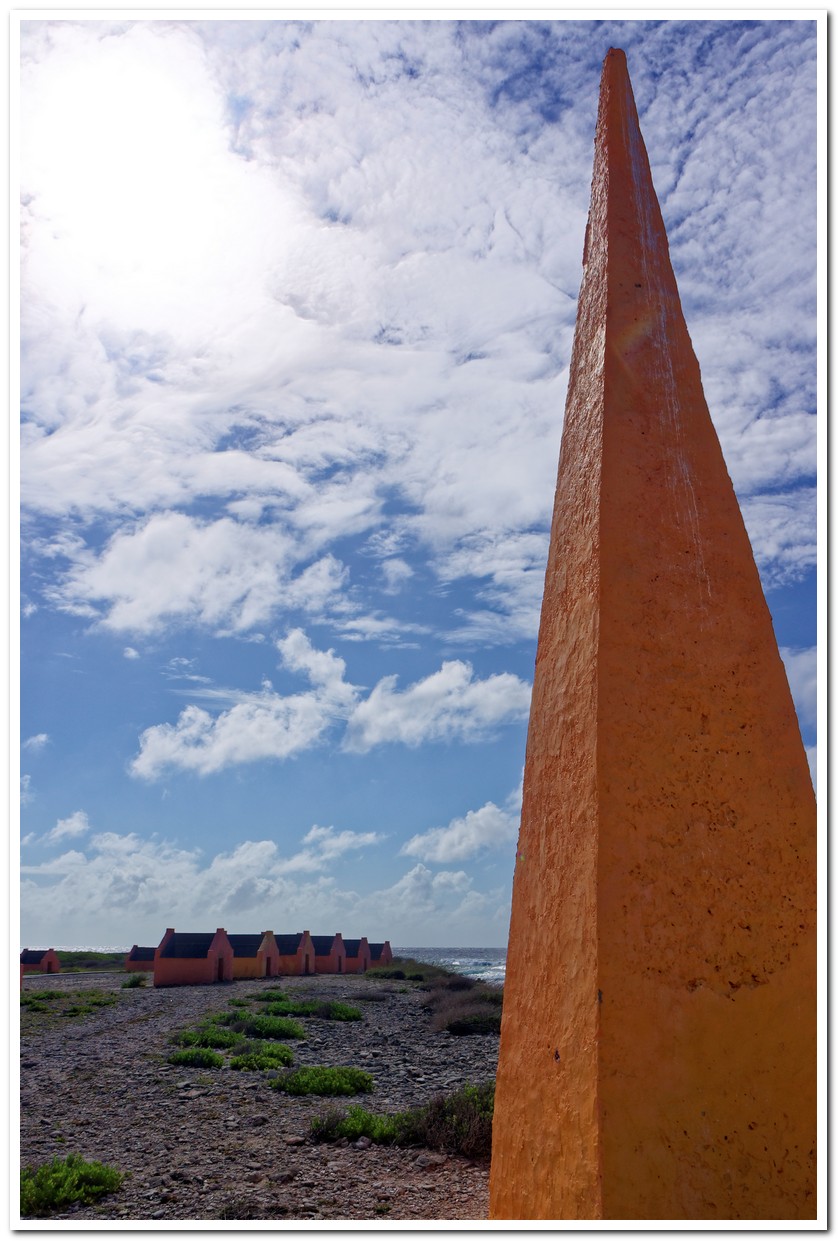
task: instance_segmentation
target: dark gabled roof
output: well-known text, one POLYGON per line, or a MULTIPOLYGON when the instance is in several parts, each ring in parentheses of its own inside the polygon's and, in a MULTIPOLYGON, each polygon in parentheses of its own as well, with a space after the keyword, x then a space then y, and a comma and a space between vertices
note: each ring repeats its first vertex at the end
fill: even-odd
POLYGON ((360 939, 344 939, 343 942, 345 948, 346 956, 349 958, 355 958, 359 956, 361 941, 360 939))
POLYGON ((185 959, 192 958, 205 958, 208 952, 216 933, 175 933, 161 951, 161 957, 185 959))
POLYGON ((128 959, 132 961, 153 961, 154 959, 156 950, 154 946, 138 946, 134 945, 128 955, 128 959))
POLYGON ((232 946, 235 957, 241 957, 255 958, 264 939, 264 934, 228 934, 228 938, 232 946))
POLYGON ((303 938, 303 933, 296 933, 294 934, 282 934, 274 936, 280 956, 291 956, 296 954, 303 938))
POLYGON ((336 935, 329 935, 325 936, 311 936, 311 940, 314 947, 315 956, 325 956, 330 954, 336 939, 336 935))
POLYGON ((369 943, 370 956, 372 960, 379 960, 382 954, 384 943, 369 943))
POLYGON ((32 950, 24 949, 20 955, 20 962, 23 964, 40 964, 43 959, 47 954, 48 950, 32 950))

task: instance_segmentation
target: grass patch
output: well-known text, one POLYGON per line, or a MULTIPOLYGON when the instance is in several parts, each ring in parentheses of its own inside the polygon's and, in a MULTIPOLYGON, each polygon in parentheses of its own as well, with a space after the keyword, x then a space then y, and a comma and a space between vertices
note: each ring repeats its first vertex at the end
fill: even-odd
POLYGON ((168 1062, 174 1065, 188 1067, 220 1069, 224 1064, 224 1057, 217 1052, 205 1047, 191 1047, 171 1053, 168 1057, 168 1062))
POLYGON ((299 1023, 288 1017, 264 1015, 249 1017, 235 1024, 235 1028, 241 1033, 253 1038, 277 1040, 305 1038, 305 1030, 299 1023))
POLYGON ((242 1071, 267 1071, 290 1066, 293 1062, 293 1052, 287 1045, 279 1043, 254 1044, 247 1050, 241 1051, 230 1058, 229 1065, 231 1069, 242 1071))
POLYGON ((97 1162, 87 1162, 78 1155, 72 1153, 63 1159, 55 1158, 49 1163, 36 1168, 28 1167, 22 1169, 20 1179, 20 1212, 23 1217, 45 1218, 75 1203, 90 1203, 100 1196, 115 1190, 122 1184, 123 1175, 115 1169, 97 1162))
POLYGON ((242 1034, 215 1024, 210 1023, 195 1030, 187 1030, 173 1035, 170 1041, 184 1047, 211 1048, 232 1048, 243 1042, 245 1038, 242 1034))
POLYGON ((145 973, 133 972, 129 976, 121 985, 122 989, 132 989, 144 987, 146 984, 146 977, 145 973))
POLYGON ((489 1158, 491 1151, 491 1139, 494 1093, 494 1082, 481 1085, 467 1085, 452 1094, 435 1096, 427 1105, 391 1115, 375 1114, 355 1104, 345 1111, 335 1108, 314 1119, 311 1124, 311 1135, 317 1141, 336 1141, 343 1138, 353 1141, 364 1135, 376 1144, 407 1146, 421 1146, 471 1158, 489 1158))
POLYGON ((287 994, 280 989, 274 988, 267 988, 258 992, 249 994, 246 998, 249 1000, 253 1000, 261 1002, 286 1001, 288 998, 287 994))
POLYGON ((94 1013, 100 1008, 116 1004, 118 999, 115 993, 102 991, 97 989, 72 991, 65 991, 58 988, 40 991, 23 991, 20 998, 22 1020, 25 1014, 27 1021, 21 1025, 24 1032, 58 1024, 65 1019, 84 1016, 94 1013))
POLYGON ((249 999, 245 998, 231 998, 228 1002, 231 1007, 238 1008, 249 1008, 249 999))
POLYGON ((126 953, 102 953, 85 950, 77 951, 71 951, 57 950, 56 954, 59 960, 62 972, 113 971, 120 971, 124 969, 126 953))
POLYGON ((272 1087, 293 1095, 319 1095, 330 1096, 351 1095, 371 1092, 375 1086, 372 1075, 362 1070, 349 1067, 304 1066, 280 1077, 271 1082, 272 1087))

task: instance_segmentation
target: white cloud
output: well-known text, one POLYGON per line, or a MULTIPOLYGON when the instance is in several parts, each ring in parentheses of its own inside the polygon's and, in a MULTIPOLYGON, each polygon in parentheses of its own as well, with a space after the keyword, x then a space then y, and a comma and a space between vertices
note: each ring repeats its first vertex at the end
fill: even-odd
MULTIPOLYGON (((291 757, 318 744, 333 725, 346 723, 342 749, 363 754, 378 745, 395 742, 414 747, 428 741, 477 741, 492 735, 499 725, 527 716, 531 687, 512 674, 497 674, 482 680, 475 678, 471 664, 459 661, 445 661, 439 671, 399 692, 396 676, 382 678, 365 700, 360 700, 361 689, 346 680, 346 663, 332 652, 316 650, 302 630, 294 629, 276 643, 284 667, 309 679, 312 689, 283 697, 266 679, 258 693, 212 687, 189 689, 190 698, 232 705, 215 715, 191 702, 174 722, 150 726, 140 735, 140 749, 130 765, 131 775, 154 781, 170 768, 206 775, 238 764, 291 757)), ((181 657, 178 666, 190 664, 181 657)))
POLYGON ((38 752, 50 741, 49 735, 45 733, 38 733, 26 739, 22 744, 23 749, 38 752))
POLYGON ((302 842, 303 848, 286 861, 279 864, 282 873, 323 870, 336 860, 348 852, 362 849, 369 845, 380 844, 385 838, 382 834, 374 832, 354 832, 349 830, 337 831, 332 827, 322 827, 314 825, 304 837, 302 842))
POLYGON ((405 843, 400 852, 427 862, 446 863, 466 860, 485 850, 513 844, 517 836, 519 822, 515 815, 501 809, 492 802, 488 802, 477 811, 468 811, 464 817, 452 820, 447 827, 431 829, 427 832, 415 835, 405 843))
POLYGON ((414 571, 404 559, 397 557, 392 557, 381 562, 379 567, 385 583, 384 587, 385 593, 394 594, 398 593, 402 586, 414 575, 414 571))
POLYGON ((31 787, 31 774, 21 774, 20 779, 20 804, 23 806, 30 804, 34 798, 34 794, 31 787))
POLYGON ((340 589, 346 572, 336 559, 328 555, 292 577, 293 562, 298 553, 284 534, 273 527, 248 526, 226 517, 205 523, 176 512, 157 514, 135 529, 118 532, 98 557, 88 552, 78 553, 66 575, 51 591, 54 604, 72 613, 96 617, 103 602, 107 609, 101 623, 113 631, 153 632, 169 623, 200 624, 218 632, 240 632, 266 622, 281 606, 319 612, 340 589))
POLYGON ((154 781, 170 768, 206 775, 237 764, 273 759, 284 759, 315 746, 335 719, 346 718, 358 691, 344 680, 345 663, 332 652, 316 651, 302 630, 294 630, 276 644, 285 666, 308 677, 313 689, 286 697, 276 693, 267 681, 257 693, 210 689, 198 692, 205 697, 233 699, 233 706, 215 716, 192 703, 182 711, 176 723, 153 725, 141 734, 139 752, 130 765, 131 775, 154 781))
POLYGON ((86 834, 91 829, 87 813, 80 810, 75 812, 67 818, 58 820, 55 827, 43 837, 44 841, 52 843, 68 837, 74 837, 86 834))
POLYGON ((814 727, 817 722, 817 695, 818 691, 817 672, 817 647, 799 649, 781 648, 780 653, 785 666, 794 703, 801 725, 814 727))
POLYGON ((126 646, 123 651, 123 657, 128 660, 136 660, 140 658, 139 652, 134 648, 130 646, 126 646))
POLYGON ((445 661, 439 671, 401 691, 396 690, 398 677, 390 676, 381 679, 366 699, 356 706, 349 720, 343 748, 351 752, 364 753, 377 745, 394 742, 415 746, 431 741, 473 741, 486 738, 499 724, 526 717, 529 710, 531 687, 512 674, 495 674, 483 680, 475 679, 472 666, 465 661, 445 661))
POLYGON ((348 854, 380 842, 378 835, 314 827, 303 837, 301 850, 285 859, 273 841, 245 841, 205 861, 198 849, 184 849, 171 842, 105 832, 92 837, 85 853, 75 850, 39 864, 22 866, 21 911, 25 939, 28 926, 47 938, 59 931, 71 942, 113 943, 115 925, 126 947, 133 942, 157 944, 167 925, 186 927, 224 925, 228 931, 270 928, 281 933, 305 927, 315 933, 341 927, 345 933, 395 941, 396 929, 414 942, 434 942, 442 922, 460 942, 468 942, 477 925, 487 914, 499 926, 497 942, 501 942, 508 913, 508 892, 479 893, 465 871, 432 872, 419 864, 390 887, 363 894, 338 884, 325 870, 332 863, 345 867, 348 854), (289 866, 289 861, 308 858, 307 866, 289 866), (321 872, 307 879, 305 869, 321 872))
MULTIPOLYGON (((532 637, 552 497, 590 181, 592 100, 601 40, 586 23, 499 22, 489 30, 451 22, 31 22, 24 43, 23 95, 25 222, 23 499, 28 513, 105 515, 119 527, 104 551, 77 546, 49 601, 121 631, 187 623, 243 634, 287 606, 326 612, 348 589, 333 544, 351 534, 369 534, 388 593, 403 587, 423 557, 444 582, 484 578, 453 636, 491 642, 532 637), (212 502, 225 516, 201 523, 177 510, 212 502), (380 532, 385 503, 397 531, 380 532)), ((763 572, 770 581, 792 579, 814 561, 813 495, 793 491, 814 469, 814 32, 803 24, 755 23, 751 40, 702 23, 632 27, 630 65, 705 386, 763 572), (726 71, 709 73, 702 49, 709 38, 726 71), (787 489, 783 503, 756 497, 765 486, 787 489), (670 65, 669 82, 659 82, 652 66, 670 65)))

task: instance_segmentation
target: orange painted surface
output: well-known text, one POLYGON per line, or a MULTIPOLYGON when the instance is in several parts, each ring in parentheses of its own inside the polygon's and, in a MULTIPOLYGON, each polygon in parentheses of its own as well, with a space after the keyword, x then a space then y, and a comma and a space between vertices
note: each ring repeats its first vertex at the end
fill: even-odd
POLYGON ((603 69, 591 203, 536 665, 514 886, 494 1123, 489 1215, 494 1219, 810 1219, 815 1217, 816 1053, 816 812, 807 759, 752 552, 711 421, 683 316, 622 52, 611 51, 603 69))
POLYGON ((33 950, 33 954, 40 954, 40 959, 36 962, 26 960, 31 951, 25 948, 21 954, 21 967, 23 973, 59 973, 61 968, 59 959, 54 949, 44 950, 33 950))
POLYGON ((346 952, 344 967, 346 974, 363 974, 370 967, 371 959, 369 944, 366 938, 362 937, 357 943, 357 952, 350 954, 350 943, 355 949, 356 941, 344 941, 346 952))
POLYGON ((297 976, 313 974, 315 970, 315 958, 314 949, 309 932, 305 931, 291 936, 280 935, 276 936, 277 944, 276 972, 280 975, 288 975, 297 976), (293 940, 295 947, 294 952, 282 952, 283 944, 289 940, 293 940))
POLYGON ((345 966, 346 956, 341 934, 337 933, 333 936, 312 936, 315 954, 314 959, 314 973, 337 974, 346 972, 345 966), (326 946, 325 940, 328 940, 328 951, 324 950, 326 946))
POLYGON ((223 928, 219 928, 214 935, 204 955, 170 957, 163 955, 167 945, 175 933, 173 928, 168 928, 155 953, 153 976, 153 986, 158 987, 181 985, 208 985, 220 982, 233 981, 233 951, 223 928))

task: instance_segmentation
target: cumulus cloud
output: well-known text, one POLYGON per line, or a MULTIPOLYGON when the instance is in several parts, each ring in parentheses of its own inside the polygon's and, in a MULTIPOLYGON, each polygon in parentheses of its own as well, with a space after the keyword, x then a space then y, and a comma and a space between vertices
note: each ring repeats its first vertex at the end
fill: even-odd
POLYGON ((464 871, 431 872, 420 863, 390 887, 362 895, 325 872, 330 864, 345 862, 348 855, 380 840, 375 833, 358 833, 315 827, 306 834, 296 855, 285 859, 273 840, 245 841, 206 860, 198 849, 183 849, 173 842, 105 831, 92 837, 84 852, 74 849, 42 863, 22 866, 21 905, 22 923, 48 936, 58 930, 75 941, 112 942, 114 925, 123 926, 126 908, 131 911, 130 941, 157 943, 166 925, 225 925, 229 932, 265 926, 281 932, 309 925, 314 912, 321 927, 342 926, 346 932, 377 938, 392 937, 394 927, 426 941, 442 919, 454 936, 468 939, 476 918, 487 913, 501 926, 508 915, 508 892, 480 893, 464 871), (288 866, 293 857, 307 857, 306 866, 288 866))
POLYGON ((460 661, 445 661, 439 671, 399 692, 395 676, 383 678, 364 700, 361 689, 346 680, 346 663, 332 651, 317 651, 303 631, 297 628, 275 643, 284 667, 309 679, 312 689, 291 695, 278 694, 267 680, 256 693, 212 687, 188 690, 191 697, 215 703, 230 702, 229 708, 215 715, 192 701, 174 722, 149 726, 140 736, 140 749, 130 765, 131 775, 156 780, 168 769, 206 775, 240 763, 287 758, 316 746, 334 724, 345 724, 343 749, 360 754, 385 743, 396 742, 413 747, 428 741, 477 741, 492 735, 499 725, 527 716, 531 687, 512 674, 497 674, 482 680, 475 677, 471 665, 460 661))
POLYGON ((123 651, 123 657, 128 660, 135 660, 140 658, 139 652, 134 648, 130 646, 126 646, 123 651))
POLYGON ((381 679, 366 699, 356 706, 349 720, 342 748, 351 752, 363 753, 378 745, 395 741, 414 747, 430 741, 473 741, 487 737, 502 723, 525 718, 529 710, 531 687, 512 674, 495 674, 483 680, 475 678, 472 666, 464 661, 444 661, 439 671, 401 691, 397 689, 398 677, 390 676, 381 679))
POLYGON ((21 806, 25 806, 31 803, 34 798, 34 793, 31 786, 31 774, 21 774, 20 779, 20 802, 21 806))
POLYGON ((288 539, 272 527, 247 525, 226 517, 208 523, 171 511, 156 515, 135 529, 118 532, 99 555, 76 552, 71 566, 50 592, 53 604, 71 613, 100 618, 103 626, 110 630, 149 633, 171 623, 203 625, 217 632, 241 632, 268 621, 277 609, 297 607, 305 611, 319 611, 339 592, 346 571, 333 556, 324 557, 292 576, 296 555, 288 539))
POLYGON ((22 744, 23 749, 36 752, 40 751, 50 740, 49 735, 45 733, 38 733, 27 738, 22 744))
POLYGON ((452 820, 447 827, 434 828, 410 838, 401 849, 401 853, 435 863, 446 863, 466 860, 486 849, 509 845, 515 841, 519 825, 517 817, 488 801, 483 807, 476 811, 468 811, 465 816, 452 820))
POLYGON ((65 819, 59 819, 53 829, 45 835, 44 842, 53 843, 68 837, 76 837, 86 834, 90 829, 90 823, 86 811, 78 810, 65 819))
MULTIPOLYGON (((71 567, 46 590, 49 602, 126 632, 182 623, 242 634, 288 605, 324 610, 349 588, 333 546, 351 534, 375 539, 385 508, 400 532, 382 558, 377 587, 395 595, 425 558, 429 572, 479 590, 455 634, 480 640, 531 639, 552 496, 588 199, 597 64, 609 39, 626 46, 688 317, 733 478, 743 498, 810 480, 814 467, 814 25, 776 21, 723 30, 719 23, 435 22, 152 22, 28 23, 23 49, 25 238, 23 496, 26 511, 54 528, 78 522, 71 567), (105 516, 118 528, 105 548, 95 547, 92 516, 105 516), (195 504, 217 506, 213 521, 186 514, 195 504)), ((761 515, 752 505, 750 527, 760 566, 770 581, 793 577, 811 565, 813 539, 758 537, 761 515)), ((797 497, 800 520, 813 511, 812 495, 797 497)))

